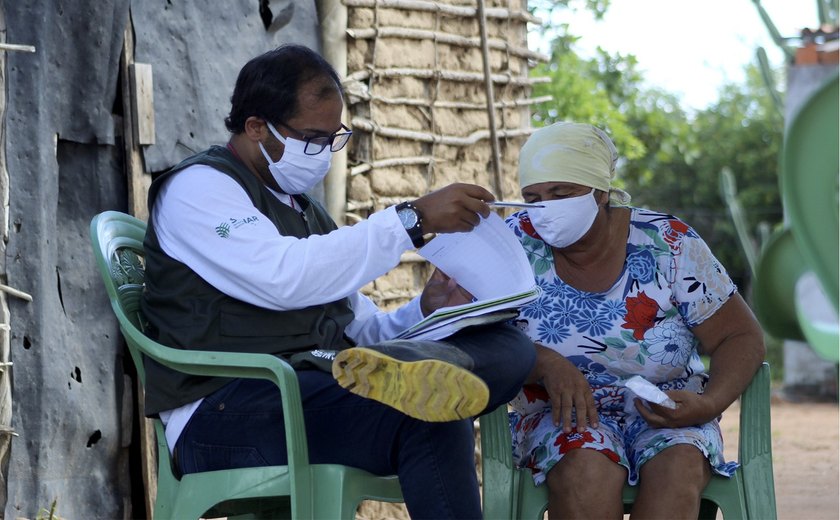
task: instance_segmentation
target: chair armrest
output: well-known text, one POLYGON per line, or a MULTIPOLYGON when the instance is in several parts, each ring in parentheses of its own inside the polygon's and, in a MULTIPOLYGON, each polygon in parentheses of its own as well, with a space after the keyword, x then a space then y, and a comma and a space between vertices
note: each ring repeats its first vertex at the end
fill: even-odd
POLYGON ((171 369, 188 374, 217 377, 265 379, 273 382, 279 389, 284 418, 284 422, 290 468, 309 466, 308 447, 304 423, 299 385, 295 371, 289 364, 280 358, 269 354, 241 353, 173 349, 158 343, 146 336, 130 323, 122 312, 117 312, 121 330, 127 341, 144 355, 171 369))
POLYGON ((484 415, 479 418, 481 451, 483 500, 483 510, 485 518, 514 518, 516 511, 515 506, 518 480, 513 463, 512 445, 507 405, 502 405, 495 410, 484 415))
POLYGON ((769 455, 772 451, 772 444, 770 422, 770 372, 768 363, 764 362, 758 369, 749 385, 741 396, 739 438, 739 462, 743 465, 760 456, 769 455))
POLYGON ((480 437, 482 461, 489 459, 500 463, 509 469, 513 469, 512 456, 512 449, 508 410, 506 405, 502 405, 495 410, 484 415, 479 418, 480 428, 480 437))
POLYGON ((743 478, 744 494, 748 518, 760 518, 775 519, 777 514, 775 499, 772 459, 772 444, 770 402, 770 376, 769 365, 765 362, 759 368, 748 387, 741 396, 741 405, 739 439, 739 461, 743 478))

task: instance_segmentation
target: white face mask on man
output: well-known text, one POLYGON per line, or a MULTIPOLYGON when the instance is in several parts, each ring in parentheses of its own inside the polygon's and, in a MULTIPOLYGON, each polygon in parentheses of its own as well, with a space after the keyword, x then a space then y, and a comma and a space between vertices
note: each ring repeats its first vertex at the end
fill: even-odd
POLYGON ((311 189, 325 177, 330 167, 332 154, 329 146, 325 146, 323 150, 316 155, 308 155, 304 153, 306 142, 291 138, 284 138, 271 123, 266 122, 268 128, 279 141, 284 144, 284 152, 279 161, 274 162, 269 155, 260 141, 259 148, 268 162, 270 173, 283 191, 288 194, 301 194, 311 189))
POLYGON ((529 208, 528 214, 533 227, 546 243, 557 248, 564 248, 578 241, 591 227, 598 213, 598 207, 593 188, 588 194, 575 197, 539 202, 545 207, 539 208, 529 208))

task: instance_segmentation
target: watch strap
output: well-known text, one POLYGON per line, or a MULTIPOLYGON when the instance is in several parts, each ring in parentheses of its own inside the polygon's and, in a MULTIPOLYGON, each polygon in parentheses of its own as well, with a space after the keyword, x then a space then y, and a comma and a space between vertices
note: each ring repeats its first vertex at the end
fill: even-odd
POLYGON ((408 209, 414 212, 417 217, 417 222, 412 228, 405 228, 415 248, 421 248, 425 243, 422 227, 422 215, 411 202, 402 202, 396 206, 397 213, 404 209, 408 209))

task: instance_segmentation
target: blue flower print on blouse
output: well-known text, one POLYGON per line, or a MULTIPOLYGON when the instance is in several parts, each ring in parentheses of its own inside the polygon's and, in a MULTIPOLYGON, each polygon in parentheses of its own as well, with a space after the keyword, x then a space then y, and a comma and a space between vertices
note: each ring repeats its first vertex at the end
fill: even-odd
POLYGON ((555 300, 563 298, 565 294, 564 289, 564 285, 560 283, 555 279, 554 283, 547 283, 543 289, 542 294, 551 299, 551 300, 555 300))
POLYGON ((577 355, 566 356, 568 360, 577 366, 580 371, 584 374, 591 387, 599 387, 613 384, 618 379, 613 375, 608 373, 605 366, 601 363, 595 361, 585 356, 577 355))
POLYGON ((626 306, 624 300, 606 300, 599 310, 599 313, 608 319, 614 321, 624 317, 626 310, 626 306))
POLYGON ((552 312, 550 316, 551 320, 566 326, 572 325, 577 317, 576 307, 569 301, 560 299, 554 302, 551 308, 552 312))
POLYGON ((522 315, 528 318, 542 320, 549 317, 552 305, 549 300, 543 298, 539 298, 531 302, 521 308, 522 315))
POLYGON ((627 249, 626 266, 629 276, 643 284, 650 283, 654 278, 657 268, 656 259, 649 249, 645 247, 640 247, 633 245, 628 245, 627 249))
POLYGON ((593 336, 603 336, 612 326, 612 322, 605 316, 596 310, 582 309, 575 320, 575 325, 579 333, 589 334, 593 336))
POLYGON ((540 341, 546 343, 559 343, 571 336, 569 328, 551 320, 545 320, 540 323, 537 329, 537 333, 540 341))
POLYGON ((569 285, 564 285, 563 290, 563 294, 565 298, 572 302, 575 307, 579 309, 587 309, 594 310, 598 308, 604 300, 603 296, 600 294, 581 291, 569 285))

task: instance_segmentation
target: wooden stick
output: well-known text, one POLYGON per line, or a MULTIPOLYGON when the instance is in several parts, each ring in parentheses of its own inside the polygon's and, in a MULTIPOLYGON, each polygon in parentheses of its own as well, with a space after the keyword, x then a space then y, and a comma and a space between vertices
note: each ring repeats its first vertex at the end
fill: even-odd
MULTIPOLYGON (((398 97, 394 98, 369 94, 368 92, 359 92, 355 95, 364 101, 372 101, 383 104, 392 105, 420 106, 425 107, 472 110, 486 110, 486 103, 478 103, 462 101, 456 101, 438 100, 434 101, 427 99, 398 97)), ((496 100, 494 106, 499 109, 504 108, 515 108, 528 106, 545 102, 551 101, 554 96, 548 95, 531 98, 520 98, 509 100, 496 100)))
POLYGON ((365 163, 355 166, 350 169, 350 175, 352 176, 361 174, 376 168, 383 168, 395 166, 414 165, 426 165, 432 162, 437 162, 435 158, 431 156, 421 156, 417 157, 406 157, 386 159, 381 160, 370 163, 365 163))
MULTIPOLYGON (((352 122, 353 128, 391 138, 404 139, 432 143, 436 143, 454 146, 468 146, 491 136, 489 130, 479 130, 465 137, 453 136, 421 132, 391 127, 384 127, 362 117, 353 117, 352 122)), ((516 129, 503 129, 498 131, 498 136, 504 138, 526 136, 534 132, 536 128, 520 128, 516 129)))
MULTIPOLYGON (((345 32, 353 39, 397 38, 421 40, 430 40, 455 46, 478 48, 482 46, 481 38, 468 37, 444 32, 400 27, 379 27, 375 28, 348 28, 345 32)), ((520 58, 546 62, 550 60, 549 56, 518 46, 513 46, 502 40, 496 39, 488 39, 487 43, 489 47, 498 50, 504 50, 511 54, 520 58)))
MULTIPOLYGON (((124 32, 124 39, 120 64, 120 72, 122 80, 123 128, 124 151, 126 158, 126 170, 128 185, 128 204, 131 214, 144 221, 148 218, 146 195, 151 176, 145 174, 141 154, 134 137, 133 126, 129 67, 134 61, 133 23, 130 16, 124 32)), ((147 519, 152 520, 157 489, 157 457, 154 426, 152 420, 145 417, 144 410, 144 391, 142 385, 137 381, 137 409, 139 424, 141 471, 145 492, 145 506, 147 519)))
POLYGON ((15 51, 35 53, 37 49, 31 45, 18 44, 0 43, 0 50, 7 51, 15 51))
POLYGON ((492 163, 494 188, 496 197, 500 199, 504 198, 502 179, 500 150, 498 137, 496 127, 495 108, 492 75, 489 52, 489 43, 487 35, 484 0, 477 0, 477 15, 479 23, 483 68, 485 83, 485 90, 492 163))
POLYGON ((1 291, 24 300, 29 302, 33 302, 33 297, 27 293, 3 284, 0 284, 0 291, 1 291))
MULTIPOLYGON (((418 68, 397 68, 377 69, 359 70, 348 75, 346 81, 365 81, 373 75, 386 78, 413 77, 424 79, 435 79, 439 78, 444 80, 466 82, 484 82, 484 74, 449 70, 438 70, 418 68)), ((492 74, 493 83, 504 84, 510 84, 522 86, 530 86, 535 84, 552 82, 550 77, 523 78, 512 77, 508 74, 492 74)))
MULTIPOLYGON (((432 1, 414 0, 342 0, 347 7, 377 7, 415 11, 438 12, 449 16, 471 18, 476 15, 476 9, 472 7, 450 5, 432 1)), ((486 18, 512 19, 541 25, 543 20, 523 10, 510 10, 503 8, 491 8, 486 10, 486 18)))

